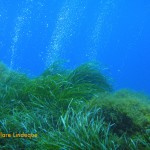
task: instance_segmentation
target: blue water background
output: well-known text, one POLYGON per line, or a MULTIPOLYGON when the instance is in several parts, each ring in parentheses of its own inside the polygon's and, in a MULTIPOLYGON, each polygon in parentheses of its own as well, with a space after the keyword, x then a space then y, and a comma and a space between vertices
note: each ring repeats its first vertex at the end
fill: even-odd
POLYGON ((56 60, 66 59, 69 67, 75 67, 87 61, 97 61, 101 63, 103 72, 110 76, 112 78, 115 89, 128 88, 139 91, 150 93, 150 15, 150 0, 70 0, 0 0, 0 60, 7 64, 11 68, 21 71, 34 76, 40 75, 47 66, 56 60))

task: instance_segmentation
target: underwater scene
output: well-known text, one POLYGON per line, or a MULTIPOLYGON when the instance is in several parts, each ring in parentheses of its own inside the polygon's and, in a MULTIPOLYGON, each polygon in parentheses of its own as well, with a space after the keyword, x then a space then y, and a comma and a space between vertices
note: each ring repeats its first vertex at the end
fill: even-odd
POLYGON ((150 150, 150 47, 150 0, 44 0, 0 0, 0 150, 150 150))

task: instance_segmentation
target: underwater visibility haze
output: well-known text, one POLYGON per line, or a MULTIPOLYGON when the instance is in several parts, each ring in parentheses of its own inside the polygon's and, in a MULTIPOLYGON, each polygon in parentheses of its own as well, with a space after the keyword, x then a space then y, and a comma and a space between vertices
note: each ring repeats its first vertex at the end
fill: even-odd
POLYGON ((149 40, 150 38, 150 4, 149 0, 136 0, 138 1, 123 0, 55 0, 0 0, 0 60, 2 61, 10 67, 34 76, 40 75, 46 67, 47 67, 52 63, 61 59, 68 62, 69 67, 75 67, 87 61, 96 61, 100 63, 104 71, 110 75, 113 80, 116 89, 125 88, 131 88, 131 89, 148 93, 150 92, 149 80, 150 72, 149 68, 150 64, 150 52, 149 54, 150 44, 149 40))
POLYGON ((0 149, 5 150, 30 150, 34 149, 39 150, 140 150, 150 150, 150 0, 44 0, 0 0, 0 149))

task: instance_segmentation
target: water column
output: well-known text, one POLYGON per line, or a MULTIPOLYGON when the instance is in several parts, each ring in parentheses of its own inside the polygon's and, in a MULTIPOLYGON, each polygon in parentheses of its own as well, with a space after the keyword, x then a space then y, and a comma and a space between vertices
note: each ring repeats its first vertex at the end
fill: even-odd
POLYGON ((85 7, 81 7, 87 2, 83 2, 79 0, 72 0, 74 1, 69 0, 65 0, 61 9, 58 15, 55 27, 51 37, 50 40, 49 44, 47 48, 46 66, 47 67, 54 62, 60 59, 64 55, 67 53, 65 46, 70 44, 71 37, 75 34, 76 30, 79 25, 80 17, 81 17, 85 7))
POLYGON ((8 25, 6 25, 8 18, 8 13, 7 15, 8 11, 7 8, 5 6, 3 1, 0 1, 0 62, 3 56, 4 58, 4 55, 3 48, 5 44, 4 45, 5 37, 4 39, 5 35, 5 31, 7 30, 6 27, 8 25))
MULTIPOLYGON (((88 47, 89 47, 87 52, 86 55, 86 56, 89 61, 93 61, 97 60, 99 49, 99 48, 103 48, 103 46, 106 41, 104 40, 104 36, 106 36, 106 33, 108 29, 110 33, 111 31, 111 25, 110 23, 108 28, 108 22, 107 22, 108 20, 109 15, 111 15, 113 11, 114 7, 114 0, 101 0, 99 4, 98 11, 98 16, 96 22, 96 23, 93 28, 91 34, 90 32, 90 36, 88 38, 89 42, 90 40, 88 47), (106 23, 107 24, 107 28, 106 25, 106 23)), ((103 51, 102 49, 99 51, 103 51)))
POLYGON ((31 12, 30 7, 33 1, 34 0, 26 0, 23 4, 23 8, 19 11, 19 15, 17 16, 15 25, 14 29, 13 33, 14 31, 13 37, 12 35, 12 40, 10 50, 11 57, 10 64, 10 68, 13 68, 14 67, 15 59, 19 50, 18 47, 19 40, 22 35, 23 37, 23 33, 22 31, 26 22, 27 22, 29 17, 30 17, 31 12))

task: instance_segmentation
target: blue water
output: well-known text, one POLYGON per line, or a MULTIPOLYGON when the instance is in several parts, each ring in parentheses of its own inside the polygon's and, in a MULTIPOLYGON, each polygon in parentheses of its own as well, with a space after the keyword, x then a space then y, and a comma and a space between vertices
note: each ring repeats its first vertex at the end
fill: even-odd
POLYGON ((55 61, 63 59, 67 60, 69 67, 74 67, 88 61, 96 61, 100 62, 104 73, 108 74, 112 79, 115 89, 128 88, 146 93, 150 93, 150 66, 150 0, 70 0, 0 0, 0 60, 7 64, 11 68, 21 71, 34 76, 40 75, 45 68, 55 61))

